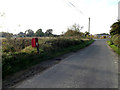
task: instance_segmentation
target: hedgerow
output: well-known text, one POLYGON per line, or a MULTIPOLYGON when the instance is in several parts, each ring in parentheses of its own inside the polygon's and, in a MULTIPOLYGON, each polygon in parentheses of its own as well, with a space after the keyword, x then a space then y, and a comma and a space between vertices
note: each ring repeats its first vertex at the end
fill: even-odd
MULTIPOLYGON (((6 46, 4 46, 3 50, 2 59, 2 71, 3 75, 2 75, 4 79, 7 75, 8 75, 12 74, 21 70, 23 70, 35 64, 37 64, 44 60, 46 60, 68 52, 72 51, 77 50, 86 46, 92 43, 94 41, 90 41, 86 40, 84 41, 78 38, 61 38, 45 39, 40 39, 39 37, 39 48, 40 52, 38 55, 36 48, 33 48, 31 45, 31 39, 27 40, 25 38, 24 41, 27 41, 27 46, 25 42, 24 46, 26 46, 22 49, 23 48, 18 49, 14 49, 17 47, 18 48, 22 46, 20 44, 16 46, 14 46, 16 44, 14 43, 12 43, 8 42, 12 45, 10 46, 11 48, 13 44, 14 51, 13 51, 7 47, 9 45, 5 45, 6 44, 4 43, 8 44, 7 41, 4 40, 3 46, 4 45, 6 46)), ((23 40, 24 39, 19 39, 18 41, 22 42, 23 40)), ((11 39, 11 42, 14 42, 14 40, 12 41, 11 39)))

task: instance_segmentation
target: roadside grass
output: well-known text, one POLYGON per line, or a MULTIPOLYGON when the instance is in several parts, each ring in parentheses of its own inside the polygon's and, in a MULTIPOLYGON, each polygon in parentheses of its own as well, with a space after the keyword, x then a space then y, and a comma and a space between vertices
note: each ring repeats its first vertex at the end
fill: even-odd
POLYGON ((113 44, 112 45, 110 41, 107 41, 108 45, 118 54, 120 55, 120 48, 117 46, 113 44))
POLYGON ((9 52, 8 54, 4 53, 3 52, 2 59, 3 57, 2 62, 2 74, 3 80, 6 76, 11 75, 22 70, 24 70, 34 65, 46 60, 51 59, 58 56, 63 55, 70 52, 75 51, 76 51, 89 45, 95 41, 93 40, 86 40, 82 42, 80 41, 82 40, 78 41, 71 41, 64 40, 62 41, 58 40, 59 42, 52 40, 53 44, 56 44, 56 46, 54 46, 54 49, 51 45, 51 44, 52 43, 48 44, 42 46, 42 44, 44 43, 41 43, 42 48, 41 46, 40 52, 42 53, 38 54, 36 53, 36 49, 31 47, 31 46, 26 47, 25 49, 21 50, 21 52, 13 52, 15 53, 11 52, 11 53, 9 52), (72 43, 70 44, 74 44, 73 45, 69 45, 70 41, 72 43))

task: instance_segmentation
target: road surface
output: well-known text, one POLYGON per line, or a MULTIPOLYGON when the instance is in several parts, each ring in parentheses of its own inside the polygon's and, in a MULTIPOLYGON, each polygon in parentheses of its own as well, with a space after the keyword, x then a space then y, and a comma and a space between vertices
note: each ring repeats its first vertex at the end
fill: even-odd
POLYGON ((87 47, 75 53, 63 60, 61 62, 39 74, 35 75, 35 76, 24 81, 16 85, 15 88, 118 88, 118 70, 117 57, 115 53, 107 46, 106 41, 107 40, 96 40, 94 43, 87 47))

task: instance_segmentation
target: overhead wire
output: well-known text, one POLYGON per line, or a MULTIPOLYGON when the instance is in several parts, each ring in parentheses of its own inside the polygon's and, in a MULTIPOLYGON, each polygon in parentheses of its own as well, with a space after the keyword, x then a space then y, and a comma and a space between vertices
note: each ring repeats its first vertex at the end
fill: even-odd
MULTIPOLYGON (((61 0, 70 7, 72 8, 73 7, 74 8, 81 14, 88 18, 88 16, 85 14, 79 9, 71 2, 68 0, 61 0), (67 2, 66 3, 66 1, 67 1, 67 2)), ((89 18, 90 18, 91 17, 89 17, 89 18)))
POLYGON ((73 6, 76 10, 82 14, 84 13, 76 7, 72 2, 68 1, 69 4, 73 6))
POLYGON ((76 9, 79 13, 84 15, 84 13, 76 7, 73 3, 68 0, 64 1, 66 0, 61 0, 65 2, 64 3, 68 5, 68 6, 72 8, 72 7, 76 9), (66 1, 67 1, 67 2, 66 3, 66 1))

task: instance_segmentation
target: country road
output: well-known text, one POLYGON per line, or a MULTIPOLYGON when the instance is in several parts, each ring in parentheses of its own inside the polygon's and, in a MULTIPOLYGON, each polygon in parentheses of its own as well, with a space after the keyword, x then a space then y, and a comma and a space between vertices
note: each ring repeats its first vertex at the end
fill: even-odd
POLYGON ((107 46, 106 41, 107 40, 96 40, 94 43, 87 47, 81 50, 76 52, 70 56, 66 58, 59 63, 48 69, 39 74, 35 75, 35 76, 28 79, 16 85, 15 88, 118 88, 118 68, 117 57, 115 53, 107 46))

